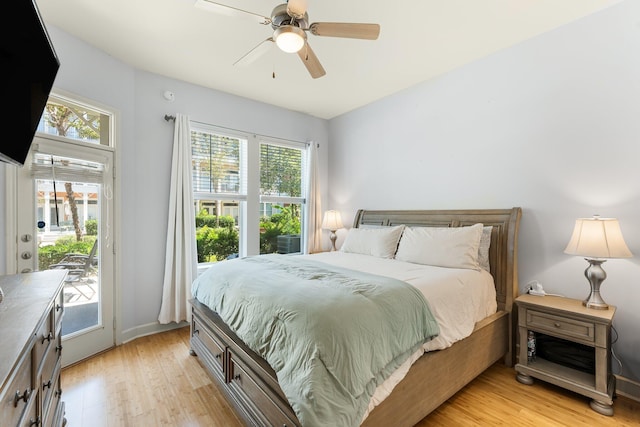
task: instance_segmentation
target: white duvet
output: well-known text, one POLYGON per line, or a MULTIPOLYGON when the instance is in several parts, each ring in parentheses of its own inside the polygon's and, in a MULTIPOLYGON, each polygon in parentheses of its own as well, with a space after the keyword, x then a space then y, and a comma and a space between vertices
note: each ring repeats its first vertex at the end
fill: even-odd
POLYGON ((485 270, 456 269, 430 266, 352 253, 345 253, 337 251, 301 256, 311 259, 337 266, 403 280, 417 288, 423 293, 440 327, 440 335, 435 339, 426 343, 386 381, 378 387, 371 401, 366 415, 389 395, 393 389, 405 376, 411 366, 424 352, 443 349, 470 335, 477 322, 496 312, 497 308, 495 288, 492 276, 485 270))

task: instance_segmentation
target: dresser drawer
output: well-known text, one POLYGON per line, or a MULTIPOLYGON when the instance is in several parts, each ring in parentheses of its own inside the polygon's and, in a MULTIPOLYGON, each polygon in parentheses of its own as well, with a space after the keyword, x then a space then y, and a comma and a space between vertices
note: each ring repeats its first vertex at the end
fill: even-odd
POLYGON ((33 349, 33 357, 36 369, 39 370, 45 354, 49 347, 55 345, 55 337, 52 325, 53 319, 53 312, 56 310, 52 310, 45 316, 44 320, 36 332, 36 340, 33 349))
POLYGON ((528 309, 526 313, 526 323, 528 328, 537 330, 541 332, 547 332, 552 335, 563 338, 577 339, 586 343, 595 343, 595 324, 591 322, 568 318, 566 316, 562 317, 548 313, 531 309, 528 309))
POLYGON ((62 319, 64 312, 64 292, 61 291, 56 298, 54 304, 53 312, 54 316, 54 326, 53 328, 54 334, 58 334, 61 330, 62 319))
POLYGON ((55 374, 59 372, 61 364, 60 354, 52 344, 47 351, 42 366, 41 376, 37 377, 41 379, 39 384, 43 409, 46 411, 49 406, 54 389, 54 385, 56 380, 55 374))
POLYGON ((59 426, 59 421, 56 413, 59 407, 61 395, 60 382, 61 365, 58 364, 53 374, 51 387, 49 387, 44 398, 43 407, 43 412, 44 416, 42 425, 45 427, 59 426))
POLYGON ((23 415, 21 421, 16 426, 23 427, 30 427, 39 426, 41 422, 41 419, 38 415, 37 403, 36 394, 34 393, 29 400, 28 405, 23 415))
POLYGON ((18 425, 20 419, 32 400, 35 400, 35 394, 32 387, 31 376, 31 368, 32 360, 31 353, 27 352, 25 357, 21 361, 19 365, 15 371, 16 375, 7 387, 5 387, 0 396, 1 400, 0 405, 0 426, 11 426, 18 425))

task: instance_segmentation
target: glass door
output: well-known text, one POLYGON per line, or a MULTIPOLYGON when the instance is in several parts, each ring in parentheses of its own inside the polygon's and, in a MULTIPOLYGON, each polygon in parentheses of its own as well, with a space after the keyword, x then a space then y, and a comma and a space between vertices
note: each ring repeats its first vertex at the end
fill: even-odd
POLYGON ((62 323, 63 343, 63 365, 71 364, 114 345, 113 270, 112 224, 113 220, 112 175, 113 153, 107 149, 83 145, 48 137, 39 137, 35 139, 28 163, 18 171, 18 230, 19 242, 18 271, 61 269, 67 272, 64 288, 65 309, 62 323))

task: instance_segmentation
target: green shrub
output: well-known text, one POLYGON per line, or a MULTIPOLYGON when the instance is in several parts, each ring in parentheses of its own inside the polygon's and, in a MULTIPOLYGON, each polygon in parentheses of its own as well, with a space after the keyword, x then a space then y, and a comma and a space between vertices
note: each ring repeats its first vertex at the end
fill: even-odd
POLYGON ((268 221, 261 222, 260 227, 261 227, 260 240, 260 253, 262 254, 277 253, 277 237, 282 234, 283 234, 281 229, 277 223, 273 223, 267 220, 268 221))
POLYGON ((70 253, 89 254, 96 239, 95 237, 84 237, 82 241, 79 242, 75 240, 75 236, 67 236, 59 238, 53 245, 45 246, 38 248, 38 269, 42 271, 48 269, 50 265, 58 263, 63 259, 65 255, 70 253))
POLYGON ((260 254, 276 253, 278 249, 277 240, 278 235, 299 235, 301 227, 299 213, 295 205, 285 207, 274 205, 273 207, 281 211, 268 217, 262 217, 260 221, 260 227, 261 231, 260 238, 260 254))
POLYGON ((222 216, 218 217, 214 215, 209 215, 207 211, 203 211, 197 215, 195 219, 196 223, 196 228, 198 228, 206 226, 210 228, 231 228, 235 227, 235 221, 233 217, 229 216, 222 216))
MULTIPOLYGON (((224 260, 230 255, 239 253, 238 245, 239 235, 234 218, 230 216, 221 216, 209 215, 207 211, 203 210, 196 217, 196 233, 198 262, 208 262, 224 260)), ((273 253, 278 251, 277 238, 281 235, 299 235, 301 227, 299 209, 294 205, 285 207, 274 206, 279 212, 267 217, 261 217, 260 222, 260 254, 273 253)))
POLYGON ((97 220, 93 219, 91 219, 85 221, 85 227, 86 235, 91 236, 97 236, 98 232, 98 225, 97 220))
POLYGON ((238 244, 239 240, 239 235, 235 227, 220 227, 212 228, 206 225, 196 230, 196 240, 197 246, 198 262, 207 262, 225 260, 230 254, 237 254, 239 250, 238 244))

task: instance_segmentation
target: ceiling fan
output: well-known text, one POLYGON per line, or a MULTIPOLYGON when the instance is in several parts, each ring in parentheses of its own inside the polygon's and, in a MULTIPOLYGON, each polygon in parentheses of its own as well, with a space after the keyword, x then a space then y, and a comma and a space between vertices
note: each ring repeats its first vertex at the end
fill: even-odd
POLYGON ((274 43, 283 51, 289 53, 297 53, 310 74, 314 79, 324 76, 326 72, 308 42, 307 37, 307 32, 317 36, 322 36, 374 40, 379 36, 380 28, 379 24, 357 23, 317 22, 309 24, 306 0, 289 0, 285 3, 276 6, 268 17, 231 6, 208 0, 196 0, 195 5, 204 9, 227 15, 240 15, 252 18, 262 25, 271 25, 273 32, 272 36, 264 40, 235 62, 234 65, 238 64, 245 65, 254 61, 266 51, 274 43))

